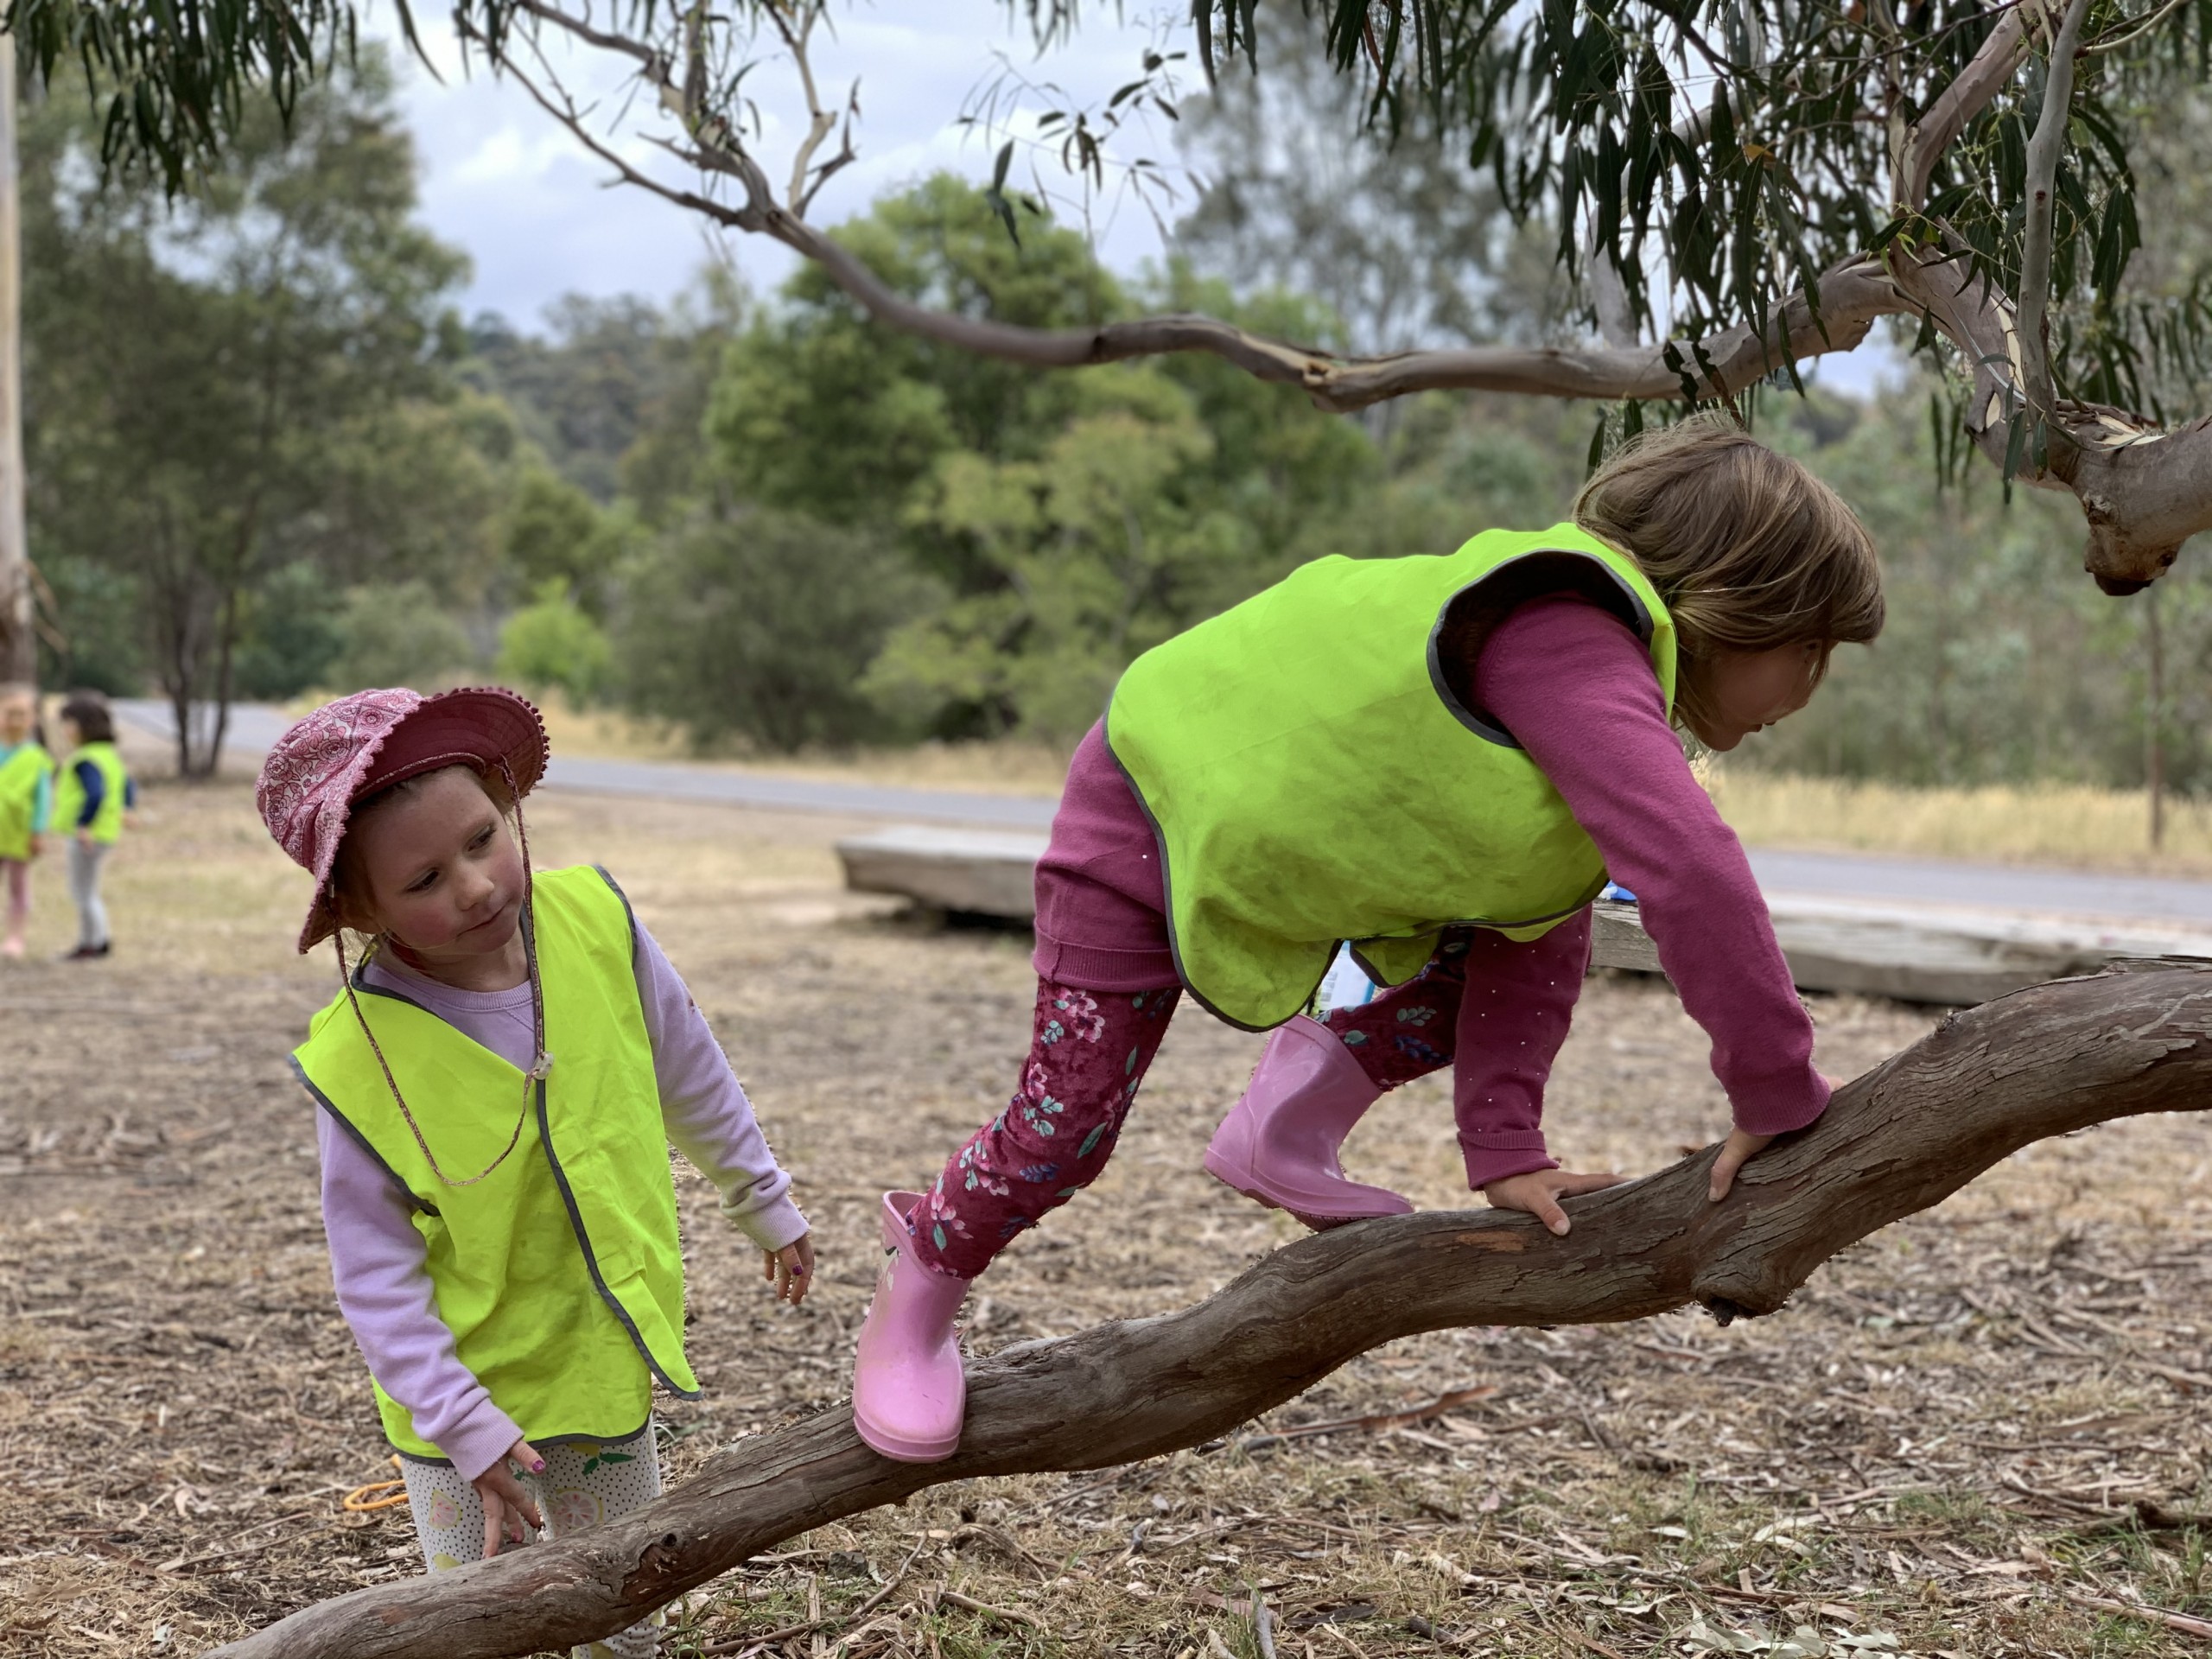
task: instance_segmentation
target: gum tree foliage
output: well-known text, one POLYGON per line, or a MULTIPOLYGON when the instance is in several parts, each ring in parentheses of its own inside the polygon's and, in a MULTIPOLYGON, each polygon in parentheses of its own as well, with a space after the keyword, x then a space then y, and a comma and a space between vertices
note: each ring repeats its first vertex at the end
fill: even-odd
POLYGON ((67 575, 64 632, 94 602, 126 610, 139 659, 178 712, 180 771, 188 777, 213 772, 220 756, 226 709, 245 680, 266 691, 329 651, 327 631, 296 626, 316 588, 326 616, 347 584, 437 571, 448 588, 478 559, 474 535, 493 491, 471 435, 472 404, 440 397, 442 298, 464 262, 412 223, 414 162, 391 109, 389 73, 366 52, 359 63, 305 89, 287 130, 266 105, 247 105, 219 158, 176 200, 141 173, 102 178, 82 106, 52 99, 25 125, 22 174, 29 513, 35 558, 67 575))
MULTIPOLYGON (((2164 571, 2188 536, 2212 524, 2212 425, 2166 396, 2197 374, 2206 340, 2202 281, 2143 292, 2128 277, 2144 230, 2133 205, 2143 130, 2179 82, 2204 78, 2212 42, 2203 0, 1300 0, 1323 24, 1313 50, 1360 92, 1351 116, 1363 130, 1446 134, 1513 215, 1554 231, 1559 275, 1580 295, 1590 345, 1471 347, 1362 357, 1268 337, 1217 317, 1171 314, 1046 328, 909 298, 808 217, 819 188, 856 154, 858 99, 837 76, 827 0, 751 0, 723 8, 642 0, 457 0, 450 21, 471 51, 516 79, 622 180, 738 232, 769 237, 805 257, 880 323, 965 351, 1046 368, 1205 352, 1339 410, 1442 386, 1625 402, 1623 426, 1640 425, 1643 404, 1722 399, 1811 355, 1856 346, 1885 315, 1916 324, 1916 347, 1950 375, 1933 418, 1948 465, 1977 448, 2006 478, 2074 494, 2088 529, 2086 565, 2107 592, 2133 592, 2164 571), (639 82, 637 99, 573 99, 538 43, 554 35, 615 60, 639 82), (629 161, 609 124, 626 120, 661 146, 651 168, 629 161), (796 142, 778 150, 756 111, 772 100, 796 142)), ((82 59, 117 79, 107 131, 116 155, 147 154, 181 175, 262 81, 283 99, 349 35, 352 14, 333 0, 173 10, 110 0, 14 0, 10 20, 41 66, 82 59)), ((1187 79, 1269 73, 1258 0, 1191 0, 1191 55, 1151 49, 1108 103, 1031 109, 1001 152, 991 196, 1011 238, 1027 213, 1014 162, 1033 177, 1052 163, 1095 189, 1122 162, 1141 181, 1149 158, 1125 154, 1137 115, 1172 116, 1187 79)), ((1008 0, 1011 22, 1047 42, 1081 27, 1083 0, 1008 0)))

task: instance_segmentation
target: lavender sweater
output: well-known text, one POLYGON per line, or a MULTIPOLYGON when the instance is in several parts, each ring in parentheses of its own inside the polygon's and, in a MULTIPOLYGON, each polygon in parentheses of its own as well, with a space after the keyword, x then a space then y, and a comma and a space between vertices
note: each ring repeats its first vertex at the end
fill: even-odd
MULTIPOLYGON (((410 1411, 417 1433, 442 1449, 463 1477, 473 1480, 504 1456, 522 1433, 457 1357, 452 1335, 438 1316, 422 1237, 411 1223, 411 1206, 393 1179, 324 1111, 316 1114, 323 1211, 338 1300, 372 1372, 388 1394, 410 1411)), ((721 1191, 722 1211, 761 1249, 778 1250, 807 1233, 809 1225, 789 1195, 791 1177, 777 1165, 729 1064, 680 977, 643 926, 637 924, 635 969, 668 1140, 721 1191)), ((366 983, 404 995, 519 1069, 531 1065, 533 1024, 529 986, 494 994, 457 991, 381 956, 366 970, 366 983)))

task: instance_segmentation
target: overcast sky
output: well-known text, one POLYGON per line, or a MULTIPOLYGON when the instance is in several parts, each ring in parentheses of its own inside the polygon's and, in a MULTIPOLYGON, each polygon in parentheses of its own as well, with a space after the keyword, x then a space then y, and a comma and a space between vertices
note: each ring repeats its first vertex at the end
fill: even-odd
MULTIPOLYGON (((475 266, 463 308, 495 309, 531 327, 547 302, 568 292, 671 296, 709 258, 730 259, 759 287, 767 287, 789 269, 789 257, 764 239, 734 234, 716 244, 698 216, 630 186, 608 188, 609 167, 588 154, 516 84, 466 74, 437 6, 422 3, 416 11, 445 82, 442 86, 402 49, 404 107, 423 157, 423 214, 441 236, 467 250, 475 266)), ((809 217, 831 224, 862 209, 879 194, 945 168, 987 180, 998 144, 956 124, 969 99, 1004 66, 1063 87, 1078 101, 1101 102, 1135 75, 1142 50, 1187 13, 1130 4, 1118 21, 1110 5, 1097 5, 1075 43, 1039 60, 1023 26, 1010 29, 1003 0, 890 0, 837 10, 835 36, 817 41, 814 67, 826 100, 860 80, 859 161, 829 183, 809 217)), ((793 124, 802 112, 788 59, 766 64, 748 86, 766 123, 766 156, 779 184, 790 164, 793 124)), ((1151 216, 1122 198, 1103 203, 1096 224, 1101 254, 1116 269, 1131 270, 1161 249, 1151 216)), ((621 77, 581 54, 560 60, 563 76, 579 89, 615 93, 621 77)), ((690 183, 667 159, 632 139, 623 152, 675 183, 690 183)), ((1172 134, 1160 131, 1129 152, 1173 161, 1172 134)), ((371 6, 367 32, 394 38, 389 3, 371 6)))
MULTIPOLYGON (((612 173, 512 83, 467 73, 438 7, 418 1, 417 12, 443 85, 398 45, 390 0, 370 0, 365 31, 392 41, 403 79, 403 103, 423 160, 423 215, 443 238, 467 251, 474 267, 462 308, 498 310, 527 330, 537 327, 544 305, 565 293, 670 298, 710 259, 730 262, 760 291, 788 272, 791 257, 765 238, 715 232, 701 217, 632 186, 608 184, 612 173)), ((839 100, 857 78, 861 116, 855 135, 859 160, 828 184, 809 217, 831 224, 861 210, 878 195, 944 168, 987 180, 1000 142, 961 125, 958 118, 991 80, 1006 69, 1095 108, 1136 74, 1144 49, 1188 50, 1186 4, 1091 4, 1080 35, 1040 59, 1003 0, 859 0, 834 12, 835 35, 817 41, 813 65, 825 99, 839 100)), ((1106 264, 1127 273, 1162 252, 1154 217, 1124 191, 1110 188, 1093 207, 1093 236, 1106 264)), ((788 171, 800 106, 788 59, 767 61, 747 85, 765 124, 764 156, 779 184, 788 171)), ((1896 359, 1876 341, 1852 355, 1822 360, 1821 379, 1836 389, 1863 394, 1896 359)), ((582 53, 557 57, 555 67, 579 96, 619 97, 624 83, 619 63, 582 53)), ((1142 155, 1166 166, 1178 183, 1172 128, 1163 122, 1118 147, 1124 158, 1142 155)), ((677 186, 696 181, 633 133, 619 146, 626 159, 677 186)), ((1054 168, 1047 172, 1061 218, 1080 208, 1054 168)), ((1185 92, 1200 83, 1194 60, 1184 61, 1185 92)), ((1034 131, 1019 117, 1012 131, 1034 131)))

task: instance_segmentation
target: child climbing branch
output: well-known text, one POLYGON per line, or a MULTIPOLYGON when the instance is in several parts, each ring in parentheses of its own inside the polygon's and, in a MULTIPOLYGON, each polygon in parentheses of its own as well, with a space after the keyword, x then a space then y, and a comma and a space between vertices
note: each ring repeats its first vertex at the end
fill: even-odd
POLYGON ((1838 644, 1873 639, 1885 613, 1870 537, 1832 489, 1727 421, 1706 417, 1631 443, 1587 482, 1567 524, 1478 535, 1452 555, 1363 561, 1328 557, 1137 658, 1076 754, 1037 879, 1033 1038, 1013 1100, 954 1154, 926 1192, 886 1194, 880 1222, 890 1255, 859 1340, 853 1391, 859 1433, 886 1456, 927 1461, 957 1446, 964 1385, 953 1321, 969 1286, 1014 1237, 1098 1177, 1183 993, 1231 1024, 1273 1033, 1249 1089, 1211 1140, 1205 1166, 1233 1188, 1319 1228, 1409 1211, 1402 1195, 1344 1177, 1338 1149, 1382 1092, 1448 1066, 1470 1186, 1566 1234, 1562 1200, 1621 1179, 1559 1168, 1541 1131, 1541 1096, 1587 969, 1592 901, 1611 875, 1637 892, 1663 967, 1706 1031, 1735 1122, 1708 1180, 1713 1202, 1773 1137, 1818 1118, 1831 1086, 1813 1067, 1813 1037, 1742 849, 1692 774, 1677 730, 1719 752, 1806 705, 1838 644), (1316 1021, 1306 1008, 1343 940, 1384 992, 1316 1021))

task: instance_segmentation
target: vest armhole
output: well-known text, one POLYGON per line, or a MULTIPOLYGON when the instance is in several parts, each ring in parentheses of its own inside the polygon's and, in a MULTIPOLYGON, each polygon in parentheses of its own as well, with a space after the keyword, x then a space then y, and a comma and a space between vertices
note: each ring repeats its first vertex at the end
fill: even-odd
POLYGON ((297 1078, 312 1099, 385 1173, 414 1211, 434 1217, 440 1213, 436 1206, 416 1195, 390 1166, 365 1135, 308 1077, 296 1053, 287 1058, 297 1078))
POLYGON ((633 974, 636 968, 639 951, 639 928, 633 908, 626 893, 615 879, 603 866, 595 864, 591 867, 622 905, 628 930, 630 950, 633 974))
POLYGON ((1505 561, 1452 594, 1440 608, 1427 643, 1427 664, 1432 685, 1451 714, 1473 734, 1506 748, 1520 749, 1518 740, 1489 716, 1473 696, 1472 666, 1491 634, 1523 602, 1559 593, 1583 597, 1620 620, 1648 648, 1656 626, 1643 601, 1623 578, 1593 554, 1570 549, 1539 549, 1505 561))

